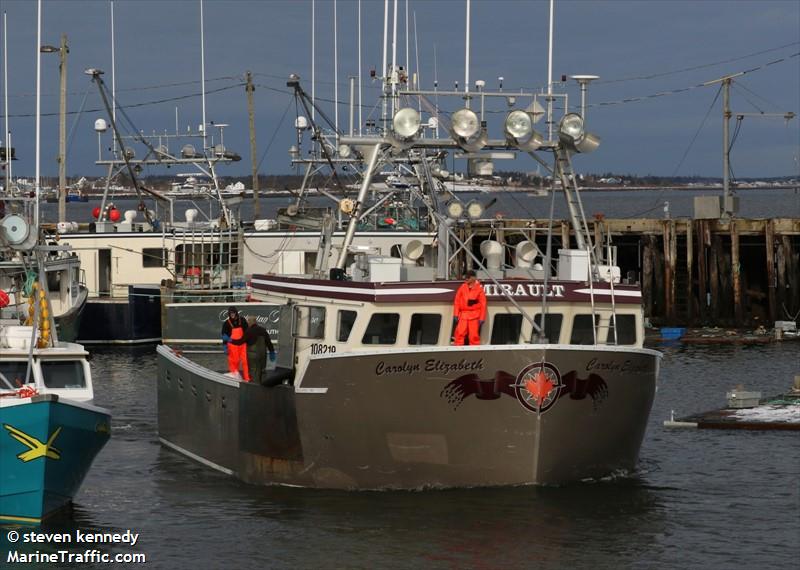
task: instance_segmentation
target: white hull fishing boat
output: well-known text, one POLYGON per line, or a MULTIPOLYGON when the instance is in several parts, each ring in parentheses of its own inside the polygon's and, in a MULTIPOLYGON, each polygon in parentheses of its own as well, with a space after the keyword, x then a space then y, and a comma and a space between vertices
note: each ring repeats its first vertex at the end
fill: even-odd
MULTIPOLYGON (((634 471, 656 389, 661 354, 643 347, 644 327, 640 288, 635 279, 622 282, 611 243, 594 243, 581 204, 571 156, 596 149, 600 140, 585 130, 583 116, 569 111, 568 98, 549 89, 547 94, 516 93, 510 112, 507 92, 471 91, 467 76, 464 92, 422 91, 405 84, 396 68, 384 66, 385 127, 360 136, 337 133, 337 145, 358 153, 366 166, 357 198, 340 209, 350 215, 344 240, 334 261, 302 277, 255 271, 251 281, 253 298, 280 309, 276 367, 260 385, 238 381, 215 367, 208 368, 167 346, 158 346, 158 398, 159 438, 165 446, 247 482, 341 489, 406 489, 564 483, 634 471), (510 251, 496 240, 473 244, 453 230, 482 215, 481 205, 451 202, 439 211, 431 170, 450 150, 461 150, 466 159, 481 161, 520 152, 529 153, 559 181, 550 190, 565 195, 573 236, 555 248, 552 227, 545 236, 519 236, 510 251), (419 172, 419 189, 431 208, 436 234, 435 247, 410 242, 396 258, 352 248, 375 172, 400 160, 419 172), (465 347, 451 341, 457 278, 475 268, 488 302, 477 344, 465 347), (418 105, 445 122, 427 96, 467 101, 442 127, 450 138, 427 137, 418 105), (493 104, 506 112, 503 139, 490 139, 483 112, 493 104), (532 127, 541 116, 539 98, 546 102, 548 133, 539 134, 532 127), (556 118, 552 101, 560 97, 564 114, 556 118), (480 101, 480 115, 469 107, 470 101, 480 101)), ((287 84, 302 95, 298 77, 292 76, 287 84)))

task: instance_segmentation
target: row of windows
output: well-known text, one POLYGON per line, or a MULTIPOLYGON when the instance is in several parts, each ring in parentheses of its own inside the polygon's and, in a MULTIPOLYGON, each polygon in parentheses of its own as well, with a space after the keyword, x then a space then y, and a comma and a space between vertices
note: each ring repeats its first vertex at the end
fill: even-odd
MULTIPOLYGON (((86 384, 82 361, 41 361, 41 370, 44 381, 46 387, 55 389, 68 388, 84 388, 86 384)), ((16 389, 24 383, 26 378, 28 361, 2 361, 0 365, 0 389, 16 389)), ((32 376, 28 379, 32 381, 32 376)))
MULTIPOLYGON (((599 315, 580 314, 574 316, 569 344, 581 345, 594 344, 596 333, 598 342, 602 343, 605 335, 605 344, 634 345, 637 339, 635 315, 620 315, 610 319, 609 325, 605 330, 599 328, 599 315)), ((400 315, 396 313, 372 313, 361 340, 363 345, 391 345, 397 343, 400 315)), ((411 316, 407 345, 438 345, 442 321, 442 314, 416 313, 411 316)), ((493 320, 490 338, 491 345, 520 343, 523 318, 520 314, 496 314, 493 320)), ((301 306, 296 334, 304 338, 321 339, 325 337, 325 307, 301 306)), ((338 310, 337 342, 347 342, 357 319, 357 312, 352 310, 338 310)), ((564 316, 560 313, 551 313, 544 316, 544 328, 546 336, 552 342, 559 342, 564 316)), ((543 324, 541 314, 536 314, 534 319, 539 328, 543 324)))

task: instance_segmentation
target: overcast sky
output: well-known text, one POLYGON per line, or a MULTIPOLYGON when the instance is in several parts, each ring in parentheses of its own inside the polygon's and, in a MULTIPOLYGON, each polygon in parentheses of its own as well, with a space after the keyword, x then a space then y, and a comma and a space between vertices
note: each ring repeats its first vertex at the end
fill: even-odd
MULTIPOLYGON (((556 1, 554 74, 594 74, 602 77, 589 90, 588 125, 604 140, 599 150, 576 161, 579 172, 722 176, 722 110, 718 84, 697 88, 701 83, 741 71, 749 71, 734 81, 730 102, 734 114, 800 112, 800 4, 797 0, 585 1, 556 1)), ((245 157, 242 162, 220 170, 221 175, 242 175, 250 172, 246 95, 240 83, 246 70, 254 72, 258 150, 261 174, 291 172, 287 149, 294 141, 294 103, 284 78, 297 72, 311 91, 311 0, 205 1, 206 119, 232 125, 225 130, 225 144, 245 157)), ((138 129, 147 133, 175 130, 176 105, 181 129, 201 123, 199 1, 115 1, 116 97, 138 129)), ((62 32, 69 37, 68 108, 71 113, 68 174, 102 175, 105 171, 94 164, 98 142, 92 129, 95 118, 105 117, 97 90, 83 70, 92 67, 104 69, 107 83, 111 81, 111 39, 110 4, 106 1, 44 1, 42 43, 57 45, 62 32)), ((543 89, 547 79, 548 1, 472 0, 470 80, 485 79, 488 88, 496 88, 499 75, 505 77, 504 89, 543 89)), ((14 166, 16 175, 34 174, 35 138, 36 0, 1 0, 7 17, 9 120, 18 159, 14 166)), ((464 81, 465 1, 456 0, 410 0, 410 69, 420 73, 423 88, 432 88, 435 74, 442 89, 464 81), (414 47, 414 18, 418 51, 414 47)), ((746 117, 732 149, 733 173, 738 177, 797 176, 800 171, 800 120, 746 117)), ((42 176, 57 175, 58 107, 58 54, 42 54, 42 176)), ((333 117, 334 81, 334 1, 316 0, 316 96, 333 117)), ((369 69, 381 67, 384 3, 378 0, 362 0, 363 117, 375 116, 377 87, 368 80, 369 69)), ((358 74, 357 1, 338 0, 339 126, 347 127, 348 76, 358 74)), ((405 61, 405 0, 398 0, 398 64, 405 61)), ((490 134, 500 136, 503 113, 488 115, 490 134)), ((533 169, 532 159, 495 165, 497 169, 533 169)), ((572 105, 580 101, 575 84, 566 84, 572 105)))

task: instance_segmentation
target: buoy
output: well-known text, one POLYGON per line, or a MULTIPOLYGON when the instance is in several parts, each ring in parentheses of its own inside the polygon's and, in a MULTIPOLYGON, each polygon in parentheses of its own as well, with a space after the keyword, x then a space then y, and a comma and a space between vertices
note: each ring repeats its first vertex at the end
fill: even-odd
POLYGON ((10 303, 10 299, 8 295, 5 291, 1 290, 0 291, 0 308, 4 308, 8 306, 10 303))
POLYGON ((112 208, 109 213, 109 219, 113 222, 117 222, 120 220, 121 216, 120 212, 117 208, 112 208))
POLYGON ((92 215, 94 219, 98 219, 100 214, 100 207, 94 207, 92 211, 92 215))

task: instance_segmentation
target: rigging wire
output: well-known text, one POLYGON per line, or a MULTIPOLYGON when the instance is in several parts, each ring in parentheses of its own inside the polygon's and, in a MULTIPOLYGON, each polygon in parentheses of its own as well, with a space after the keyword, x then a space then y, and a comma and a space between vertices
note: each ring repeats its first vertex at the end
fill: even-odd
MULTIPOLYGON (((722 91, 722 85, 720 85, 711 104, 710 105, 704 117, 677 165, 671 176, 675 177, 692 148, 710 115, 722 91)), ((636 218, 662 207, 661 200, 667 189, 662 189, 655 198, 654 206, 647 209, 628 216, 621 216, 622 219, 636 218)))

